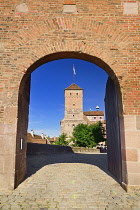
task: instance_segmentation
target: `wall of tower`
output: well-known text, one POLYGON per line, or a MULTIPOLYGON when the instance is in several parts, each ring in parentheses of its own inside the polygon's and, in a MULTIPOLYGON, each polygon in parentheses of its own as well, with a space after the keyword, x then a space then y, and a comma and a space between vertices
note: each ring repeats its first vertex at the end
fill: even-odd
POLYGON ((77 119, 73 120, 69 120, 63 119, 61 122, 61 135, 63 133, 67 134, 67 138, 68 137, 72 136, 72 134, 74 127, 78 126, 77 125, 82 123, 85 124, 87 123, 84 119, 80 120, 77 119))
POLYGON ((77 119, 81 119, 82 121, 83 117, 83 90, 65 90, 65 118, 68 119, 72 119, 70 120, 77 119))
POLYGON ((83 91, 82 89, 78 90, 70 90, 66 89, 65 92, 65 116, 63 120, 61 122, 61 134, 64 133, 66 133, 68 137, 71 136, 72 136, 72 134, 74 127, 81 123, 86 123, 86 122, 83 117, 83 91))

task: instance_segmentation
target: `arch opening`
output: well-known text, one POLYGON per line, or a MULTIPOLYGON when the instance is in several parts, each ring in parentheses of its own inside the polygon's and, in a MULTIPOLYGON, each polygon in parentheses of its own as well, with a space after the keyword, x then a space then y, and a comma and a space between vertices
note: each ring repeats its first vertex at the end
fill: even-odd
MULTIPOLYGON (((113 86, 116 99, 115 101, 116 105, 115 110, 116 115, 113 117, 117 117, 117 124, 114 124, 116 125, 114 126, 118 128, 117 133, 117 146, 118 150, 115 154, 115 161, 118 156, 119 161, 118 162, 118 168, 119 172, 115 170, 112 166, 112 161, 111 163, 109 162, 113 153, 109 153, 109 157, 110 159, 108 162, 110 163, 110 171, 114 174, 120 183, 124 181, 122 175, 122 169, 121 148, 121 141, 123 141, 122 137, 120 135, 120 119, 123 115, 123 112, 122 99, 120 87, 118 79, 113 70, 103 61, 99 58, 86 54, 78 52, 59 52, 53 54, 47 55, 37 61, 31 65, 28 69, 26 73, 23 77, 20 85, 19 92, 18 114, 17 135, 16 164, 15 183, 15 187, 19 185, 18 184, 22 182, 25 176, 26 172, 26 155, 27 143, 26 145, 27 138, 28 116, 29 112, 30 90, 30 76, 33 71, 40 66, 46 63, 56 60, 69 58, 80 59, 95 64, 101 68, 109 75, 111 83, 113 86), (25 141, 22 142, 22 148, 21 150, 20 144, 21 146, 21 139, 25 141)), ((106 105, 106 109, 110 108, 109 107, 107 102, 106 105)), ((112 149, 115 149, 115 145, 114 148, 112 149)))

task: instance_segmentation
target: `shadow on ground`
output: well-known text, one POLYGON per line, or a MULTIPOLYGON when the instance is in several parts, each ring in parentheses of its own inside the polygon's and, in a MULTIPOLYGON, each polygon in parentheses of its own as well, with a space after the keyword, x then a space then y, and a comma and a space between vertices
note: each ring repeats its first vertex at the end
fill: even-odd
POLYGON ((101 153, 103 154, 94 154, 76 153, 62 153, 60 154, 53 154, 41 155, 27 156, 27 176, 26 178, 30 177, 31 175, 35 173, 43 167, 50 164, 65 163, 81 163, 93 165, 98 167, 110 176, 117 181, 115 177, 108 171, 107 166, 107 154, 101 153))

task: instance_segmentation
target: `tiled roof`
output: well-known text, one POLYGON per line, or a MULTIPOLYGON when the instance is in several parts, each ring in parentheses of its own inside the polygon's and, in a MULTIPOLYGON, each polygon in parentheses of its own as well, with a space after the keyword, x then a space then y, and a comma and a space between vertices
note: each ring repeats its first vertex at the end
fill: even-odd
POLYGON ((66 90, 83 90, 83 89, 79 87, 79 86, 75 84, 71 84, 70 86, 65 89, 66 90))
POLYGON ((84 113, 83 111, 84 115, 89 116, 104 116, 104 111, 84 111, 84 113))
POLYGON ((32 133, 27 133, 27 138, 28 140, 37 139, 41 139, 43 138, 39 135, 34 134, 34 138, 31 134, 32 133))

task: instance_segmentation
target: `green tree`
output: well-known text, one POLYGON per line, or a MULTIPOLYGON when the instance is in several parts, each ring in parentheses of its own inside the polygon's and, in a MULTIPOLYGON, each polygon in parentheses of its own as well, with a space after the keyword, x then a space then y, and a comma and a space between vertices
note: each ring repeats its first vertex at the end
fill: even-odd
POLYGON ((91 130, 93 135, 94 135, 94 139, 96 144, 100 142, 105 141, 104 135, 105 137, 105 131, 101 122, 100 121, 95 124, 89 126, 91 130))
POLYGON ((74 146, 83 147, 87 147, 92 148, 92 147, 97 145, 97 143, 98 143, 105 140, 104 135, 104 130, 101 122, 96 122, 98 123, 90 125, 84 124, 80 124, 75 127, 73 133, 73 137, 70 139, 74 142, 74 146))
POLYGON ((66 140, 67 136, 67 135, 63 133, 63 134, 60 135, 58 141, 54 142, 55 145, 60 145, 67 146, 69 143, 70 142, 66 140))
POLYGON ((74 146, 83 147, 87 147, 91 148, 96 145, 94 138, 94 136, 92 132, 92 129, 86 124, 81 124, 77 125, 74 129, 73 134, 74 139, 73 137, 74 146))

